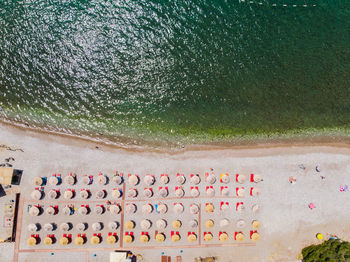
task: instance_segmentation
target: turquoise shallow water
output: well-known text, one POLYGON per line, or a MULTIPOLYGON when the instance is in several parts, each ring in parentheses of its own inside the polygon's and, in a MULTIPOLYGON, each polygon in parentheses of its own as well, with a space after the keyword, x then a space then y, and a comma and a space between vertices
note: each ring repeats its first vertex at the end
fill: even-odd
POLYGON ((323 134, 331 132, 347 133, 350 125, 350 2, 341 0, 307 0, 199 1, 126 1, 69 1, 44 1, 40 0, 12 1, 1 0, 0 8, 0 116, 8 120, 27 123, 33 126, 61 132, 89 135, 116 142, 133 143, 144 141, 191 143, 217 141, 234 141, 241 138, 272 137, 306 134, 323 134))

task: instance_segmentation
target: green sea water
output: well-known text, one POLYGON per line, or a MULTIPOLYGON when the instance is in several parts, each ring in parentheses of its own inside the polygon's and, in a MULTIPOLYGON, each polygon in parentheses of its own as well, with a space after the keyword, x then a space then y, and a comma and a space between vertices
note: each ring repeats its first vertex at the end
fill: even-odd
POLYGON ((252 138, 275 138, 293 135, 350 134, 350 1, 340 0, 221 0, 171 1, 141 0, 137 1, 69 0, 52 1, 48 0, 0 0, 0 117, 9 121, 24 123, 34 127, 55 131, 95 137, 113 142, 130 144, 147 142, 168 143, 204 143, 221 141, 230 142, 252 138))

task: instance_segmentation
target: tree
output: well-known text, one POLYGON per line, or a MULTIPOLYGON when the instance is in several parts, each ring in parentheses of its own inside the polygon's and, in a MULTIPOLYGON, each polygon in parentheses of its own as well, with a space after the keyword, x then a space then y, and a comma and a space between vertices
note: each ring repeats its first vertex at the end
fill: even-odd
POLYGON ((350 242, 344 241, 337 239, 331 239, 321 244, 317 245, 313 245, 306 247, 302 250, 303 262, 350 262, 350 242))

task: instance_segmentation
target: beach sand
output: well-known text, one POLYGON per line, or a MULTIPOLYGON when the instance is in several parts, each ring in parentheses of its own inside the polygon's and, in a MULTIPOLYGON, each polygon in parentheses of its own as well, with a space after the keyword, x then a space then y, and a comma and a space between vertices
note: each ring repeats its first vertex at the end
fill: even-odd
MULTIPOLYGON (((302 248, 307 245, 321 243, 315 236, 319 231, 327 238, 328 234, 335 234, 342 239, 350 241, 350 192, 339 192, 340 185, 350 185, 349 173, 350 169, 350 148, 339 143, 333 145, 321 144, 292 146, 294 144, 264 147, 214 148, 165 152, 167 150, 151 151, 136 149, 130 150, 62 136, 35 132, 0 124, 0 143, 15 149, 20 149, 24 151, 10 151, 0 147, 0 162, 9 156, 15 157, 14 168, 25 170, 21 182, 21 192, 26 193, 32 190, 34 176, 47 176, 53 173, 63 173, 74 172, 78 174, 103 172, 109 174, 116 170, 126 173, 153 174, 167 173, 171 175, 181 172, 186 174, 195 173, 205 174, 212 167, 217 175, 223 172, 248 174, 253 173, 262 175, 263 180, 259 185, 261 192, 259 199, 261 207, 259 218, 261 222, 261 240, 254 246, 230 247, 183 248, 181 254, 185 262, 194 261, 194 257, 217 256, 219 261, 296 261, 302 248), (297 180, 295 184, 289 184, 289 176, 294 176, 297 180), (317 206, 312 211, 307 205, 312 202, 317 206), (315 168, 318 164, 322 172, 316 172, 315 168), (299 168, 298 164, 303 164, 306 170, 299 168)), ((57 252, 51 257, 48 252, 26 252, 17 247, 5 248, 0 244, 0 261, 5 262, 18 258, 18 261, 67 261, 108 261, 109 252, 102 250, 85 250, 78 252, 57 252), (13 248, 16 252, 13 258, 13 248)), ((160 249, 132 250, 144 257, 144 261, 160 261, 161 252, 174 257, 180 254, 178 249, 165 250, 160 249)))

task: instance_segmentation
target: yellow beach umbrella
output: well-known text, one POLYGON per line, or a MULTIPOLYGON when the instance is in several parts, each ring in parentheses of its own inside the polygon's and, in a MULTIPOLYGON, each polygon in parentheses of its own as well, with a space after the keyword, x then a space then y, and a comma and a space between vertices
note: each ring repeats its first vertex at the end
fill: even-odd
POLYGON ((243 241, 244 239, 244 235, 242 233, 238 233, 236 236, 236 240, 239 241, 243 241))
POLYGON ((110 244, 115 244, 116 242, 116 237, 113 235, 111 235, 107 237, 107 243, 110 244))
POLYGON ((70 240, 66 237, 62 237, 59 241, 60 244, 64 246, 67 245, 68 245, 69 241, 70 240))
POLYGON ((133 237, 129 235, 125 235, 124 238, 124 243, 125 243, 129 244, 133 242, 133 237))
POLYGON ((90 243, 96 245, 100 243, 100 238, 96 236, 93 236, 92 238, 91 236, 90 243))
POLYGON ((156 236, 156 241, 159 242, 164 242, 165 238, 165 235, 162 233, 158 233, 156 236))
POLYGON ((140 240, 140 242, 145 243, 149 242, 149 236, 147 235, 141 235, 140 240))
POLYGON ((323 234, 319 233, 317 233, 316 236, 317 239, 322 240, 323 238, 323 234))
POLYGON ((30 237, 29 239, 28 237, 27 243, 29 246, 33 246, 37 244, 37 242, 36 238, 32 237, 30 237))
POLYGON ((173 228, 177 229, 181 227, 181 221, 177 220, 173 221, 172 224, 173 228))
POLYGON ((252 223, 252 227, 255 228, 259 228, 260 226, 260 222, 257 220, 253 220, 252 223))
POLYGON ((134 228, 135 227, 135 223, 132 221, 127 221, 125 224, 125 228, 129 230, 134 228))
POLYGON ((208 233, 204 235, 204 240, 207 241, 211 241, 213 239, 213 235, 210 233, 208 233))
POLYGON ((47 245, 51 245, 53 242, 51 237, 46 237, 44 240, 44 244, 47 245))
POLYGON ((214 211, 214 207, 213 204, 209 203, 211 204, 207 204, 205 208, 205 210, 208 214, 209 213, 214 211))
POLYGON ((194 234, 189 234, 188 237, 188 241, 191 242, 195 242, 197 240, 197 236, 194 234))
POLYGON ((84 239, 81 237, 76 237, 74 241, 75 245, 76 245, 80 246, 84 244, 84 239))
POLYGON ((257 233, 253 233, 251 237, 252 240, 254 241, 258 241, 260 239, 260 235, 257 233))
POLYGON ((214 225, 214 221, 212 220, 207 220, 205 223, 206 228, 212 228, 214 225))
POLYGON ((228 240, 228 234, 226 233, 221 233, 219 237, 219 240, 222 242, 224 242, 228 240))
POLYGON ((171 236, 171 238, 172 242, 176 242, 180 240, 180 236, 177 234, 175 234, 171 236))

